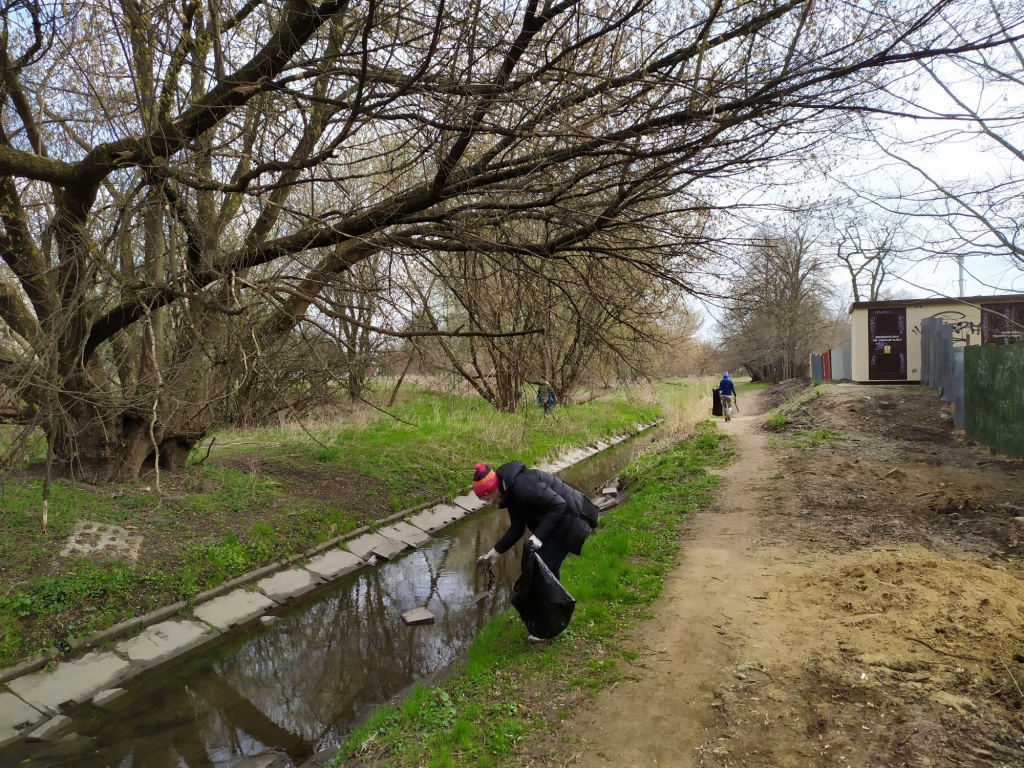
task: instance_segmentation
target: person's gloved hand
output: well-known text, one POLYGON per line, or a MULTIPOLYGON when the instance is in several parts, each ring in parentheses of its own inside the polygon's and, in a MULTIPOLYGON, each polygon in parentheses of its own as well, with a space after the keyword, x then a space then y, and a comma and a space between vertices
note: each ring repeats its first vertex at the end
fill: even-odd
POLYGON ((542 546, 542 542, 535 535, 531 535, 529 542, 533 545, 535 549, 539 550, 542 546))
POLYGON ((488 552, 477 559, 478 566, 483 567, 492 564, 497 558, 499 554, 496 550, 492 548, 488 552))

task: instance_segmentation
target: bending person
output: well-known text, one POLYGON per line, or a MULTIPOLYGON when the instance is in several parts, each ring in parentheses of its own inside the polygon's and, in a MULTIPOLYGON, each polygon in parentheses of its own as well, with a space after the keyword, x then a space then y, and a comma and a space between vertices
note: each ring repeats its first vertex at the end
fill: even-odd
POLYGON ((479 563, 491 562, 512 548, 528 529, 531 533, 530 541, 555 577, 559 578, 561 564, 569 553, 580 555, 584 542, 597 525, 598 509, 584 494, 553 475, 537 469, 527 469, 521 461, 511 461, 494 470, 486 463, 476 463, 472 488, 478 498, 508 511, 510 525, 490 551, 478 559, 479 563))

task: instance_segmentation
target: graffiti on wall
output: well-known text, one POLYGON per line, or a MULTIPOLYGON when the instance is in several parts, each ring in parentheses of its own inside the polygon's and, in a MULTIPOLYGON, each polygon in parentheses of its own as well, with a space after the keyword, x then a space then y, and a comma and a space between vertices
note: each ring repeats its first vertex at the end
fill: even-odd
MULTIPOLYGON (((953 327, 953 346, 969 346, 972 333, 981 335, 982 327, 981 323, 966 319, 964 313, 953 310, 946 310, 932 315, 923 319, 936 318, 953 327)), ((919 324, 912 327, 913 334, 921 335, 919 324)))

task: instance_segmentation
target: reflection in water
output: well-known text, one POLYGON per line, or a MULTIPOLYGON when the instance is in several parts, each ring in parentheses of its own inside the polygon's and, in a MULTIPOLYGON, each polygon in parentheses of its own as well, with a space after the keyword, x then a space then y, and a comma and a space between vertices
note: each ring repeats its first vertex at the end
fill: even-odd
MULTIPOLYGON (((412 683, 456 661, 487 619, 508 607, 510 586, 518 574, 519 549, 500 558, 494 565, 493 589, 488 593, 489 575, 476 569, 476 558, 491 547, 507 525, 506 515, 487 508, 445 531, 443 536, 393 562, 364 571, 318 593, 284 613, 275 625, 244 632, 151 678, 134 685, 108 711, 85 705, 72 712, 77 736, 54 745, 20 744, 0 753, 0 764, 97 768, 227 768, 247 757, 275 751, 298 765, 320 748, 337 743, 362 717, 412 683), (437 618, 433 624, 409 627, 401 621, 402 612, 425 606, 437 618)), ((621 444, 562 473, 564 480, 589 493, 609 479, 654 438, 650 435, 621 444)))

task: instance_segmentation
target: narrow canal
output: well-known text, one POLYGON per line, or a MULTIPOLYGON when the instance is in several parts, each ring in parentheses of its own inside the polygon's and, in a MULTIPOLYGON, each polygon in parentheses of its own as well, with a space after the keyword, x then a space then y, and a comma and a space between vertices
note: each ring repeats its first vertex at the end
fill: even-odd
MULTIPOLYGON (((128 685, 128 692, 104 708, 84 705, 68 713, 74 717, 74 733, 54 744, 18 744, 0 753, 0 764, 75 768, 239 768, 270 752, 282 756, 284 765, 298 766, 321 749, 338 744, 359 720, 415 682, 442 671, 459 659, 485 621, 508 607, 510 588, 519 571, 519 549, 498 559, 490 591, 487 576, 476 568, 476 558, 490 548, 507 526, 507 515, 488 507, 445 529, 429 543, 394 560, 356 573, 311 595, 281 614, 277 623, 229 635, 222 641, 128 685), (427 607, 437 619, 432 625, 404 626, 400 614, 416 607, 427 607)), ((649 430, 559 473, 567 482, 592 495, 656 438, 658 430, 649 430)))

